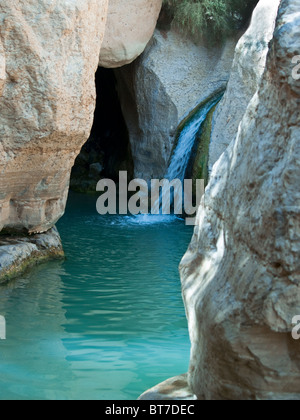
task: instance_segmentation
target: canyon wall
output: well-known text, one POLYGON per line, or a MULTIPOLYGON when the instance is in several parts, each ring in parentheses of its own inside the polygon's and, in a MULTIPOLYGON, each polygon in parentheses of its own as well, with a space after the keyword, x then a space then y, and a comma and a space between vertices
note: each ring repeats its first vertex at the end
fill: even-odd
POLYGON ((143 54, 133 64, 120 68, 115 71, 119 87, 119 94, 125 119, 129 133, 135 170, 135 176, 146 179, 163 177, 166 173, 169 161, 174 145, 178 125, 198 104, 225 88, 229 78, 237 39, 227 40, 223 46, 211 47, 197 44, 173 31, 164 31, 156 30, 153 38, 143 54))
POLYGON ((1 233, 44 232, 51 228, 64 213, 69 185, 70 173, 76 157, 91 131, 95 106, 95 73, 100 61, 100 65, 111 67, 119 66, 132 61, 144 50, 153 33, 163 0, 136 0, 132 1, 114 0, 75 0, 70 2, 42 0, 38 3, 17 1, 12 3, 6 0, 0 4, 1 22, 0 45, 0 227, 1 233))
POLYGON ((133 61, 143 52, 147 44, 151 38, 155 29, 157 21, 162 4, 162 0, 109 0, 109 4, 107 22, 104 39, 101 50, 99 65, 103 67, 113 68, 120 67, 133 61))
POLYGON ((225 94, 219 105, 217 107, 213 117, 209 156, 209 170, 211 171, 213 165, 234 139, 238 130, 238 127, 244 115, 250 101, 257 90, 266 64, 266 58, 268 51, 268 45, 273 35, 278 8, 280 0, 261 0, 254 11, 249 28, 239 41, 236 48, 235 55, 230 77, 225 94))
POLYGON ((239 127, 236 138, 214 166, 210 182, 199 210, 193 239, 180 267, 184 297, 192 346, 189 374, 189 384, 193 393, 200 399, 300 399, 300 341, 292 339, 293 317, 300 314, 300 205, 299 182, 300 176, 299 121, 300 85, 292 76, 292 57, 300 54, 300 0, 282 0, 280 7, 273 39, 270 43, 266 67, 258 91, 252 99, 239 127))

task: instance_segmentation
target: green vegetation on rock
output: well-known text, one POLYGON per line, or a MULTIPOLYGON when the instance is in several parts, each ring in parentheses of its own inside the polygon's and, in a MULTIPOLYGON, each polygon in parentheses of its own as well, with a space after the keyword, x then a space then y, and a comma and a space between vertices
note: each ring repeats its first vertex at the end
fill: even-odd
POLYGON ((204 179, 205 183, 205 187, 208 183, 209 174, 208 170, 209 148, 211 135, 212 121, 213 117, 217 104, 210 110, 210 111, 203 125, 201 132, 198 137, 198 145, 197 152, 192 170, 192 178, 195 183, 195 179, 204 179))
POLYGON ((259 0, 169 0, 164 0, 164 7, 167 8, 173 19, 173 24, 182 31, 191 35, 197 38, 204 38, 210 40, 216 40, 228 36, 244 27, 249 20, 253 11, 259 0))

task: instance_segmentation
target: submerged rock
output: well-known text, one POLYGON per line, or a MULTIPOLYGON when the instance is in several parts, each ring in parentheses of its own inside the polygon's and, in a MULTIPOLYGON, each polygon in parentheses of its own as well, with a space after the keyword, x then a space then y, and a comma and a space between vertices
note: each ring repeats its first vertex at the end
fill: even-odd
POLYGON ((139 398, 139 400, 195 400, 196 396, 192 392, 189 386, 187 374, 183 374, 167 380, 143 393, 139 398))
POLYGON ((27 268, 38 263, 55 258, 63 258, 64 254, 59 233, 55 227, 46 233, 42 234, 33 235, 29 237, 0 237, 0 283, 7 281, 21 274, 27 268))
POLYGON ((274 36, 270 45, 266 68, 258 92, 253 98, 243 118, 236 138, 214 166, 211 179, 199 211, 194 235, 188 251, 182 261, 180 271, 192 345, 189 375, 189 385, 198 398, 213 399, 300 399, 300 341, 292 338, 293 318, 300 313, 300 208, 299 181, 300 177, 299 120, 300 91, 299 84, 292 76, 292 57, 300 54, 300 0, 282 0, 280 7, 274 36))

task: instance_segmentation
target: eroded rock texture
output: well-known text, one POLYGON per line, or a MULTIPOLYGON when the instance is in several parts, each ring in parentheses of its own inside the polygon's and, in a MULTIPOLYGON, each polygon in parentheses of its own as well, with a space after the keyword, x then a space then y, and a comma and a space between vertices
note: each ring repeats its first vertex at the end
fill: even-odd
POLYGON ((265 68, 269 42, 272 38, 279 4, 279 0, 261 0, 254 11, 249 28, 239 41, 236 48, 234 60, 228 85, 224 96, 217 108, 213 118, 209 159, 209 167, 211 171, 213 165, 219 158, 236 136, 237 130, 251 99, 258 89, 261 78, 265 68))
POLYGON ((0 237, 0 284, 3 282, 7 282, 13 278, 22 274, 27 268, 39 263, 52 259, 62 259, 64 256, 60 235, 55 227, 42 234, 31 235, 30 237, 8 237, 6 238, 0 237))
POLYGON ((188 384, 188 374, 184 374, 169 379, 159 385, 155 386, 144 393, 137 399, 141 400, 195 400, 196 397, 191 391, 188 384))
POLYGON ((109 5, 107 23, 105 33, 104 41, 101 49, 99 66, 113 68, 122 66, 130 63, 140 55, 144 50, 147 44, 151 38, 155 29, 157 21, 162 4, 162 0, 109 0, 109 5))
POLYGON ((95 104, 95 90, 94 75, 97 68, 101 44, 104 34, 107 11, 107 0, 35 1, 3 0, 0 5, 1 26, 0 39, 0 117, 0 230, 4 228, 9 231, 43 232, 49 229, 63 214, 68 190, 70 171, 76 157, 89 135, 92 124, 95 104))
POLYGON ((146 179, 163 177, 166 173, 174 142, 177 128, 182 119, 200 103, 215 93, 225 88, 228 81, 236 44, 236 40, 228 40, 223 47, 208 48, 201 45, 197 45, 172 31, 165 32, 156 30, 151 42, 143 54, 135 62, 116 71, 122 108, 129 133, 135 169, 135 176, 146 179))
POLYGON ((0 97, 2 94, 5 82, 6 77, 5 68, 5 55, 3 47, 1 41, 0 42, 0 97))
POLYGON ((300 128, 299 121, 300 83, 292 78, 292 56, 300 54, 300 0, 283 0, 280 7, 274 37, 270 45, 266 68, 258 93, 253 98, 241 123, 237 137, 214 167, 212 177, 197 217, 197 224, 191 244, 181 264, 182 283, 192 345, 189 381, 192 390, 199 398, 214 399, 300 399, 300 342, 293 339, 291 334, 293 317, 300 314, 300 196, 299 188, 300 170, 300 128))

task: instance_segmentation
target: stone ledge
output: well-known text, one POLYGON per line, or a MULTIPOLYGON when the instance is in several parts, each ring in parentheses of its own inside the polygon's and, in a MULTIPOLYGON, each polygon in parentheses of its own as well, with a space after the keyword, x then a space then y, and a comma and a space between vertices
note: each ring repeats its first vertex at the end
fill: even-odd
POLYGON ((184 374, 169 379, 159 384, 148 390, 139 397, 138 400, 197 400, 197 398, 192 392, 188 384, 188 374, 184 374))
POLYGON ((63 258, 64 254, 59 233, 55 227, 45 233, 30 236, 18 237, 0 237, 0 284, 8 281, 19 275, 29 267, 47 260, 54 258, 63 258))

